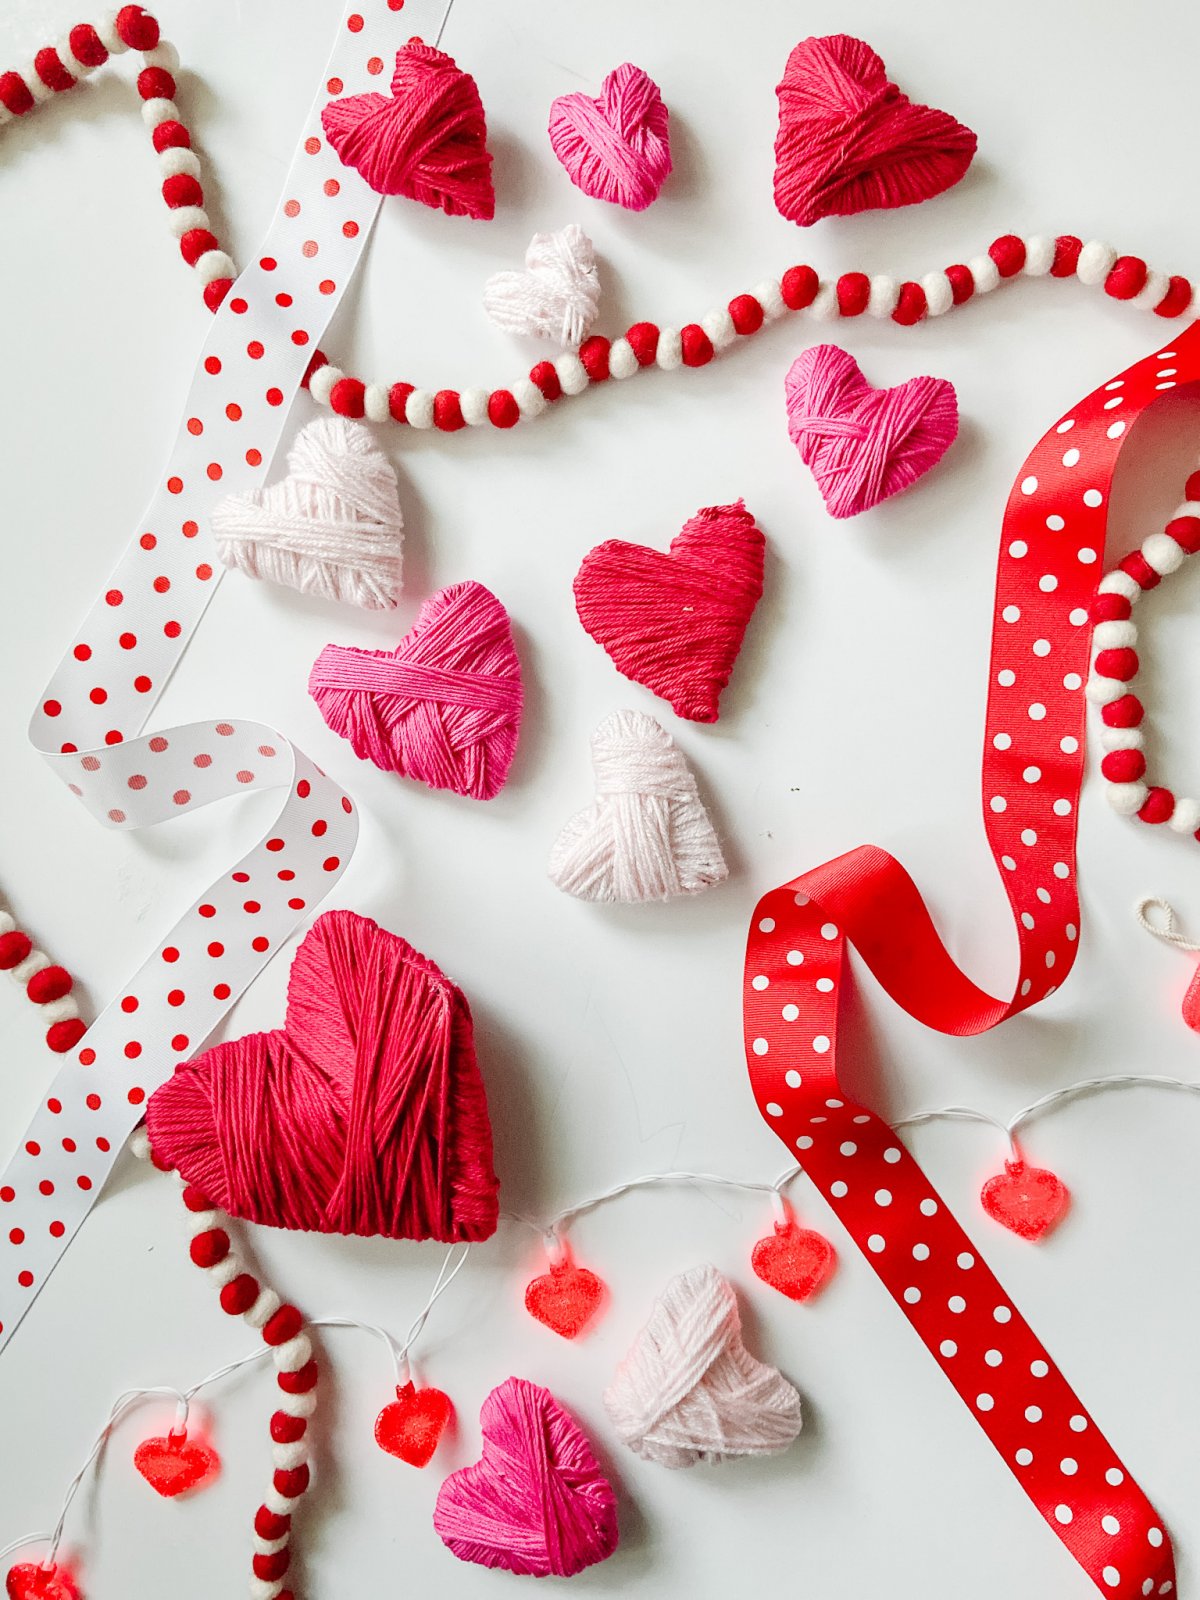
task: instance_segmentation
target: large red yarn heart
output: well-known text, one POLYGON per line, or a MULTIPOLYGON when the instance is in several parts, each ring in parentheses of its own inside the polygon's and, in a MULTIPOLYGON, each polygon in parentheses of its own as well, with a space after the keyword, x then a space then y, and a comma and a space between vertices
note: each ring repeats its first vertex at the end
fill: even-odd
POLYGON ((434 1513, 434 1527, 450 1550, 462 1560, 531 1576, 571 1576, 614 1553, 618 1542, 615 1495, 579 1425, 545 1388, 512 1376, 489 1394, 481 1410, 483 1445, 482 1460, 450 1475, 441 1485, 434 1513))
POLYGON ((488 220, 494 216, 495 202, 483 107, 474 78, 460 70, 448 55, 414 38, 398 52, 390 96, 372 92, 330 101, 321 113, 325 134, 345 165, 355 167, 375 192, 402 195, 451 214, 488 220))
POLYGON ((232 1215, 268 1225, 330 1233, 475 1241, 492 1235, 498 1220, 498 1198, 486 1097, 475 1059, 471 1014, 465 997, 427 957, 367 918, 341 910, 320 916, 298 949, 290 973, 285 1027, 217 1045, 182 1067, 150 1098, 146 1124, 155 1157, 232 1215))
POLYGON ((889 209, 922 201, 943 192, 964 177, 976 150, 976 134, 944 112, 911 102, 888 78, 884 62, 866 43, 845 34, 803 40, 791 52, 778 90, 779 112, 774 189, 776 205, 783 217, 805 226, 829 215, 848 215, 871 209, 889 209))
POLYGON ((199 1487, 215 1476, 220 1470, 220 1460, 215 1450, 202 1441, 189 1439, 186 1434, 150 1437, 139 1444, 134 1453, 134 1464, 137 1471, 164 1498, 175 1498, 199 1487))
POLYGON ((585 630, 605 649, 620 672, 668 701, 682 718, 703 722, 717 721, 719 696, 728 682, 750 617, 762 593, 765 540, 740 499, 736 504, 702 509, 686 523, 666 553, 618 540, 606 541, 587 554, 573 582, 577 611, 585 630))

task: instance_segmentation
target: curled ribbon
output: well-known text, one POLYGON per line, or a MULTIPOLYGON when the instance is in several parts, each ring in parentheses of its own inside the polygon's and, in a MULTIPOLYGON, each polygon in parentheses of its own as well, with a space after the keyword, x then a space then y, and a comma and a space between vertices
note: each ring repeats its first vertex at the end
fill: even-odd
POLYGON ((1040 1513, 1104 1595, 1119 1600, 1174 1592, 1173 1550, 1157 1514, 912 1157, 878 1116, 844 1095, 837 1072, 839 995, 849 976, 845 947, 851 943, 892 998, 925 1025, 956 1037, 980 1034, 1052 994, 1071 969, 1077 948, 1076 813, 1082 782, 1091 603, 1103 554, 1113 471, 1133 422, 1166 391, 1200 379, 1200 323, 1193 324, 1160 350, 1094 391, 1053 426, 1030 455, 1008 499, 998 564, 983 767, 986 833, 1010 903, 1019 942, 1020 969, 1012 998, 996 999, 973 983, 946 951, 914 881, 897 860, 875 846, 860 847, 781 886, 758 902, 749 932, 744 991, 745 1040, 752 1088, 763 1117, 801 1162, 1040 1513))

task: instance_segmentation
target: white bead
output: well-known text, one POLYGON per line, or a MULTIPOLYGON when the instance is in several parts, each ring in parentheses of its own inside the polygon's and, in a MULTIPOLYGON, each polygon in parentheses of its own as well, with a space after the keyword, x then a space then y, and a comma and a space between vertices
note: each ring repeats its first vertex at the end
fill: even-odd
POLYGON ((947 274, 941 271, 925 274, 920 281, 926 296, 928 315, 932 317, 943 315, 953 307, 953 289, 947 274))
POLYGON ((1134 749, 1141 750, 1145 748, 1145 736, 1141 728, 1116 729, 1102 728, 1100 735, 1100 743, 1106 753, 1124 749, 1134 749))
POLYGON ((640 368, 635 352, 623 335, 612 342, 609 353, 609 372, 613 379, 622 380, 634 375, 640 368))
POLYGON ((111 11, 105 13, 101 19, 94 24, 96 32, 110 54, 120 54, 126 51, 128 47, 121 38, 116 27, 117 11, 111 11))
POLYGON ((1053 238, 1039 235, 1031 237, 1025 241, 1026 249, 1026 257, 1023 271, 1030 276, 1045 276, 1051 271, 1056 251, 1056 244, 1053 238))
POLYGON ((129 1141, 129 1150, 136 1159, 146 1161, 150 1160, 151 1148, 149 1137, 144 1125, 140 1125, 132 1134, 129 1141))
POLYGON ((20 74, 26 82, 35 105, 44 103, 53 98, 56 92, 47 85, 40 77, 35 68, 31 65, 20 74))
POLYGON ((1172 816, 1168 824, 1173 830, 1182 833, 1194 833, 1200 826, 1200 802, 1189 798, 1177 798, 1172 816))
POLYGON ((277 1396, 277 1408, 290 1416, 307 1419, 312 1417, 317 1408, 317 1392, 315 1388, 302 1393, 294 1394, 282 1392, 277 1396))
POLYGON ((1115 593, 1123 596, 1134 603, 1139 599, 1143 591, 1137 581, 1124 571, 1115 570, 1105 575, 1097 587, 1097 592, 1101 594, 1115 593))
POLYGON ((142 52, 144 65, 162 68, 173 75, 179 70, 180 60, 177 49, 166 40, 160 37, 159 44, 152 49, 142 52))
POLYGON ((77 78, 84 78, 94 69, 79 61, 71 48, 69 35, 59 41, 55 47, 59 58, 68 71, 77 78))
POLYGON ((783 298, 782 289, 780 280, 764 280, 751 291, 762 307, 765 321, 776 321, 787 313, 788 308, 783 298))
POLYGON ((241 1274, 242 1268, 242 1261, 232 1249, 224 1258, 207 1269, 209 1275, 219 1290, 223 1288, 241 1274))
POLYGON ((177 238, 181 238, 184 234, 193 229, 209 229, 209 219, 205 210, 199 206, 185 206, 169 210, 167 216, 167 225, 170 232, 177 238))
POLYGON ((1107 277, 1117 258, 1116 250, 1101 241, 1090 241, 1083 246, 1079 256, 1076 271, 1079 280, 1086 285, 1094 285, 1102 283, 1107 277))
POLYGON ((1163 273, 1151 270, 1142 289, 1131 299, 1130 304, 1136 308, 1153 311, 1161 301, 1170 288, 1169 278, 1163 273))
POLYGON ((273 1445, 272 1456, 274 1467, 278 1470, 292 1470, 308 1462, 308 1452, 306 1440, 302 1439, 291 1443, 273 1445))
POLYGON ((311 1342, 305 1334, 301 1333, 273 1349, 273 1359, 276 1370, 280 1372, 300 1371, 312 1358, 312 1349, 311 1342))
POLYGON ((220 1228, 225 1220, 224 1215, 220 1210, 213 1208, 201 1211, 188 1213, 188 1221, 192 1237, 220 1228))
POLYGON ((1085 691, 1087 699, 1093 704, 1102 706, 1111 703, 1120 698, 1127 692, 1127 685, 1123 681, 1097 675, 1093 675, 1089 680, 1085 691))
POLYGON ((8 122, 16 120, 13 113, 9 112, 7 108, 0 104, 0 127, 4 126, 8 122))
POLYGON ((667 327, 660 330, 656 351, 656 365, 663 370, 674 370, 680 366, 682 361, 682 349, 681 336, 678 330, 667 327))
POLYGON ((415 387, 408 395, 405 404, 405 417, 408 424, 419 430, 427 430, 433 427, 434 393, 415 387))
POLYGON ((160 152, 158 158, 161 177, 165 179, 174 175, 186 174, 199 180, 202 174, 201 164, 195 152, 189 148, 170 146, 160 152))
POLYGON ((1147 785, 1141 781, 1132 783, 1111 783, 1106 787, 1110 805, 1121 815, 1132 816, 1144 805, 1149 793, 1147 785))
POLYGON ((73 995, 69 994, 58 999, 43 1003, 41 1007, 41 1014, 44 1021, 49 1025, 78 1017, 78 1008, 73 995))
POLYGON ((163 98, 154 98, 143 102, 141 114, 145 125, 152 130, 164 122, 180 120, 178 107, 174 101, 163 98))
POLYGON ((489 392, 483 387, 473 387, 460 391, 460 408, 465 422, 470 426, 479 426, 487 423, 489 392))
POLYGON ((588 388, 590 381, 586 369, 577 354, 573 352, 565 352, 553 362, 563 391, 568 395, 578 395, 588 388))
POLYGON ((887 275, 876 275, 871 278, 867 310, 870 315, 881 319, 890 317, 896 308, 899 298, 899 286, 895 279, 887 275))
POLYGON ((40 949, 34 948, 24 960, 9 970, 12 976, 18 983, 25 985, 36 973, 44 970, 53 964, 47 954, 40 949))
POLYGON ((388 422, 390 416, 390 401, 388 388, 379 384, 367 384, 364 391, 364 415, 370 421, 376 423, 388 422))
POLYGON ((257 1575, 251 1574, 249 1582, 249 1592, 252 1600, 276 1600, 283 1591, 283 1581, 269 1582, 258 1578, 257 1575))
POLYGON ((730 313, 727 308, 707 312, 700 320, 700 324, 714 346, 714 350, 719 351, 726 349, 737 339, 738 335, 730 313))
POLYGON ((549 403, 540 389, 532 380, 527 377, 513 384, 511 392, 516 400, 521 418, 535 418, 541 415, 547 410, 549 403))
POLYGON ((975 292, 981 294, 989 293, 997 287, 1001 281, 999 270, 990 255, 979 255, 971 258, 968 264, 973 279, 975 292))
POLYGON ((1182 517, 1200 518, 1200 502, 1184 501, 1173 511, 1171 520, 1182 517))
POLYGON ((16 922, 10 913, 0 908, 0 934, 4 934, 15 930, 17 926, 16 922))
POLYGON ((285 1534, 280 1538, 269 1540, 255 1533, 253 1537, 254 1552, 266 1555, 276 1553, 286 1548, 289 1542, 289 1535, 285 1534))
POLYGON ((218 249, 210 249, 202 254, 194 264, 194 269, 201 281, 206 284, 217 280, 232 279, 237 276, 236 266, 227 253, 218 249))
POLYGON ((1092 641, 1094 649, 1129 648, 1136 646, 1138 631, 1135 623, 1127 621, 1103 621, 1095 626, 1092 641))
POLYGON ((280 1297, 274 1290, 264 1286, 253 1304, 244 1314, 244 1319, 248 1325, 257 1329, 262 1329, 282 1304, 280 1297))
POLYGON ((1176 571, 1183 563, 1187 554, 1176 541, 1164 532, 1158 532, 1148 536, 1142 543, 1141 552, 1144 558, 1154 571, 1162 575, 1168 575, 1176 571))
POLYGON ((821 286, 808 309, 813 320, 820 322, 832 321, 841 315, 837 297, 836 284, 826 283, 821 286))
POLYGON ((293 1513, 301 1497, 291 1497, 283 1495, 277 1490, 272 1482, 263 1497, 263 1503, 276 1515, 289 1515, 293 1513))
POLYGON ((309 383, 309 392, 315 403, 324 406, 329 406, 333 387, 345 374, 331 363, 327 363, 316 371, 312 376, 309 383))

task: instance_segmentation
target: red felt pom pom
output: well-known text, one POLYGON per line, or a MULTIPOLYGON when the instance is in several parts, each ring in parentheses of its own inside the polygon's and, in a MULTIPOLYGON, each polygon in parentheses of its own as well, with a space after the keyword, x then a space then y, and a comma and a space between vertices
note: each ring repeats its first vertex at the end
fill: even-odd
POLYGON ((1106 294, 1118 300, 1129 300, 1138 294, 1145 285, 1148 274, 1147 264, 1141 259, 1135 256, 1122 256, 1117 259, 1105 280, 1104 287, 1106 294))
POLYGON ((108 58, 109 53, 93 26, 89 24, 80 24, 71 28, 68 36, 71 53, 81 64, 93 68, 100 67, 108 58))
POLYGON ((754 296, 747 294, 735 296, 728 304, 729 313, 738 334, 749 335, 759 330, 764 322, 763 307, 754 296))
POLYGON ((299 1466, 291 1469, 276 1469, 273 1476, 273 1484, 280 1495, 288 1499, 297 1499, 306 1492, 310 1479, 310 1470, 307 1463, 303 1463, 299 1466))
POLYGON ((437 392, 434 397, 433 416, 435 427, 442 431, 457 431, 465 426, 465 419, 462 412, 459 392, 452 389, 444 389, 437 392))
POLYGON ((1125 694, 1115 701, 1109 703, 1103 707, 1101 712, 1102 720, 1106 726, 1117 728, 1127 728, 1139 726, 1144 717, 1144 708, 1138 697, 1132 694, 1125 694))
POLYGON ((1118 564, 1118 568, 1134 579, 1143 590, 1150 590, 1158 586, 1161 581, 1161 576, 1147 561, 1139 549, 1132 552, 1121 559, 1118 564))
MULTIPOLYGON (((1200 548, 1200 518, 1192 516, 1183 516, 1172 519, 1166 526, 1165 532, 1189 554, 1196 553, 1200 548)), ((1189 487, 1194 479, 1188 478, 1189 487)), ((1191 494, 1187 491, 1187 498, 1191 500, 1191 494)), ((1200 481, 1195 485, 1200 491, 1200 481)))
POLYGON ((177 120, 168 120, 157 124, 152 133, 152 143, 156 152, 160 153, 168 148, 182 148, 186 149, 191 147, 191 137, 187 127, 177 120))
POLYGON ((1132 615, 1132 605, 1128 598, 1123 595, 1112 593, 1099 593, 1093 598, 1090 608, 1090 615, 1093 622, 1113 620, 1125 620, 1132 615))
POLYGON ((488 401, 488 415, 490 423, 499 429, 507 429, 516 425, 520 417, 518 402, 509 390, 500 389, 492 392, 488 401))
POLYGON ((1161 787, 1151 787, 1146 800, 1137 814, 1140 820, 1152 824, 1160 824, 1169 821, 1175 809, 1175 797, 1171 790, 1161 787))
POLYGON ((272 1440, 277 1443, 295 1443, 303 1437, 307 1428, 307 1420, 303 1417, 295 1416, 280 1409, 273 1414, 270 1423, 270 1432, 272 1440))
POLYGON ((189 174, 179 173, 166 178, 162 185, 162 197, 167 206, 172 209, 184 207, 201 206, 203 202, 203 191, 198 181, 189 174))
POLYGON ((260 1291, 258 1282, 252 1275, 244 1273, 239 1275, 220 1290, 220 1303, 223 1311, 230 1315, 241 1315, 248 1311, 257 1299, 260 1291))
POLYGON ((201 256, 208 252, 219 248, 219 240, 210 230, 197 228, 186 231, 180 239, 180 251, 186 263, 190 266, 194 266, 201 256))
POLYGON ((969 267, 960 262, 946 267, 945 272, 951 286, 953 303, 957 306, 963 304, 971 298, 975 291, 974 277, 969 267))
POLYGON ((414 390, 414 384, 403 382, 399 382, 392 385, 389 391, 389 408, 392 419, 397 422, 403 424, 407 422, 406 407, 408 398, 414 390))
POLYGON ((660 334, 659 328, 651 322, 639 322, 630 327, 625 336, 633 351, 640 366, 649 366, 655 362, 660 334))
POLYGON ((892 320, 903 326, 913 326, 926 316, 928 309, 928 302, 925 290, 920 284, 912 281, 906 281, 901 285, 897 304, 892 314, 892 320))
POLYGON ((60 93, 70 89, 78 81, 63 63, 56 49, 52 47, 44 47, 37 52, 34 62, 34 69, 43 84, 54 92, 60 93))
POLYGON ((1108 752, 1102 759, 1101 768, 1104 777, 1112 782, 1124 783, 1137 781, 1145 774, 1146 762, 1143 752, 1135 749, 1126 748, 1108 752))
POLYGON ((820 289, 820 279, 815 269, 808 265, 796 265, 785 272, 781 281, 781 294, 785 304, 789 309, 794 311, 804 309, 812 303, 820 289))
POLYGON ((690 367, 701 367, 713 359, 714 350, 711 340, 702 327, 693 323, 685 326, 681 331, 681 345, 683 365, 690 367))
POLYGON ((1193 286, 1188 278, 1180 275, 1172 275, 1169 280, 1169 288, 1154 310, 1156 315, 1166 318, 1170 318, 1180 315, 1189 308, 1193 299, 1193 286))
POLYGON ((52 1024, 47 1031, 46 1040, 48 1047, 55 1053, 67 1053, 82 1039, 87 1028, 81 1018, 68 1018, 52 1024))
POLYGON ((229 278, 221 278, 210 281, 204 288, 203 295, 206 304, 209 310, 215 313, 220 307, 233 285, 233 280, 229 278))
POLYGON ((259 1537, 265 1540, 272 1541, 285 1537, 290 1532, 292 1519, 290 1515, 283 1515, 273 1512, 265 1505, 261 1505, 256 1513, 254 1524, 254 1530, 259 1537))
POLYGON ((1095 661, 1095 669, 1098 674, 1104 677, 1127 682, 1136 677, 1139 667, 1139 659, 1136 651, 1130 647, 1114 648, 1098 651, 1095 661))
POLYGON ((578 350, 579 357, 592 383, 607 381, 610 375, 609 368, 610 341, 601 335, 593 335, 583 341, 578 350))
POLYGON ((195 1236, 191 1241, 190 1254, 192 1261, 199 1267, 205 1268, 215 1265, 228 1255, 230 1247, 229 1237, 223 1229, 211 1229, 195 1236))
POLYGON ((562 396, 561 382, 554 364, 548 360, 537 363, 530 371, 530 379, 537 387, 548 402, 554 402, 562 396))
POLYGON ((860 315, 866 311, 870 294, 870 278, 863 272, 849 272, 841 275, 836 282, 836 294, 840 314, 845 318, 860 315))
POLYGON ((25 990, 30 1000, 37 1004, 46 1004, 66 996, 73 989, 73 980, 69 972, 61 966, 53 965, 36 973, 30 978, 25 990))
POLYGON ((0 102, 13 115, 23 115, 33 108, 35 98, 25 81, 17 72, 9 70, 0 74, 0 102))
POLYGON ((1057 278, 1069 277, 1075 273, 1083 245, 1082 240, 1075 236, 1066 235, 1057 237, 1055 243, 1055 251, 1050 274, 1057 278))
POLYGON ((255 1576, 261 1580, 270 1583, 281 1579, 287 1571, 290 1563, 290 1550, 286 1548, 268 1554, 256 1553, 252 1559, 252 1568, 255 1576))
POLYGON ((352 377, 343 377, 334 384, 330 392, 330 406, 336 414, 353 418, 362 418, 365 410, 365 383, 352 377))
POLYGON ((281 1390, 290 1394, 308 1393, 316 1384, 320 1373, 316 1360, 311 1360, 302 1367, 295 1371, 277 1373, 277 1383, 281 1390))
POLYGON ((11 970, 27 958, 33 948, 31 938, 20 930, 13 930, 0 936, 0 970, 11 970))
POLYGON ((158 99, 173 100, 177 88, 176 81, 170 72, 160 67, 147 67, 138 75, 137 88, 140 97, 144 100, 158 99))
POLYGON ((119 10, 116 19, 116 30, 120 38, 129 48, 144 52, 156 48, 160 39, 160 29, 157 20, 139 5, 126 5, 119 10))
POLYGON ((1001 278, 1009 278, 1019 273, 1025 265, 1026 257, 1026 247, 1024 241, 1018 236, 1010 234, 998 238, 989 246, 988 254, 994 263, 1001 278))
POLYGON ((303 1318, 296 1306, 285 1304, 269 1319, 263 1329, 263 1338, 265 1343, 271 1346, 277 1346, 288 1342, 299 1334, 303 1326, 303 1318))

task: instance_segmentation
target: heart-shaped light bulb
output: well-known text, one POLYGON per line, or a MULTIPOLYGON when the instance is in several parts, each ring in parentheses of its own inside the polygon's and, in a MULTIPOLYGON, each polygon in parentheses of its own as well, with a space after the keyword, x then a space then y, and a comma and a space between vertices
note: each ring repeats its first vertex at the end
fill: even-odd
POLYGON ((216 1451, 204 1442, 190 1439, 185 1431, 152 1437, 139 1444, 134 1454, 134 1465, 143 1478, 163 1497, 174 1498, 204 1486, 219 1473, 221 1463, 216 1451))
POLYGON ((837 1260, 834 1248, 826 1238, 813 1230, 802 1228, 793 1220, 775 1224, 774 1233, 759 1240, 754 1247, 751 1259, 752 1269, 759 1278, 782 1294, 796 1301, 806 1301, 821 1289, 833 1272, 837 1260))
POLYGON ((443 1433, 453 1415, 453 1404, 445 1393, 434 1387, 417 1388, 410 1381, 396 1387, 396 1399, 381 1410, 375 1424, 375 1439, 381 1449, 417 1468, 423 1468, 432 1457, 443 1433))
POLYGON ((22 1563, 12 1567, 7 1574, 6 1591, 9 1600, 82 1600, 80 1592, 65 1569, 56 1564, 46 1567, 38 1563, 22 1563))
POLYGON ((605 1296, 605 1285, 591 1270, 577 1266, 568 1259, 552 1265, 549 1272, 532 1279, 525 1290, 525 1307, 533 1317, 564 1338, 573 1339, 581 1333, 597 1312, 605 1296))
POLYGON ((1185 1022, 1192 1030, 1200 1032, 1200 965, 1198 965, 1190 981, 1182 1003, 1182 1012, 1185 1022))
POLYGON ((1068 1208, 1070 1196, 1066 1185, 1052 1171, 1030 1165, 1019 1159, 1008 1159, 1005 1164, 1005 1172, 986 1180, 981 1192, 981 1201, 984 1209, 994 1220, 1026 1240, 1037 1241, 1052 1229, 1068 1208))

